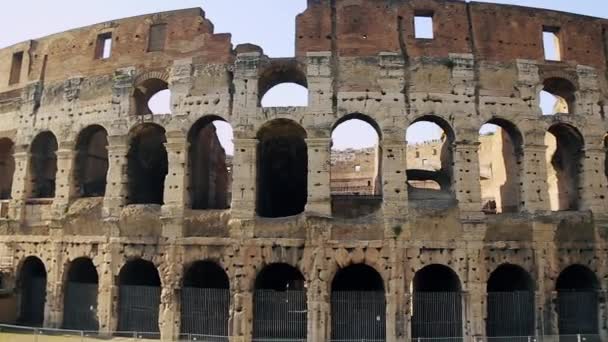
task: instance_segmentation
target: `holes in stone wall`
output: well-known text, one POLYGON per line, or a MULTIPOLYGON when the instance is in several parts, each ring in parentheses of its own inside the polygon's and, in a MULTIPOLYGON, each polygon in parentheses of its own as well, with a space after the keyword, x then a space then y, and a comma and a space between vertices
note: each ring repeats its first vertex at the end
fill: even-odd
POLYGON ((303 212, 307 201, 308 155, 306 140, 306 132, 299 124, 287 119, 277 119, 269 122, 261 128, 257 135, 258 140, 257 167, 257 214, 263 217, 283 217, 295 215, 303 212))
POLYGON ((134 115, 144 115, 153 114, 157 115, 166 114, 171 114, 171 92, 166 81, 156 78, 151 78, 144 81, 136 87, 133 93, 133 106, 132 111, 134 115))
POLYGON ((518 129, 510 122, 500 119, 493 119, 481 127, 480 134, 480 148, 479 152, 480 160, 480 178, 482 194, 483 211, 489 214, 513 212, 517 212, 521 206, 521 180, 523 149, 523 139, 518 129))
POLYGON ((229 207, 231 202, 232 168, 232 159, 234 148, 231 141, 233 135, 231 126, 221 118, 212 116, 200 119, 192 128, 189 135, 189 156, 190 178, 189 188, 191 205, 192 209, 225 209, 229 207))
POLYGON ((168 159, 166 149, 164 145, 166 142, 165 132, 163 128, 154 124, 142 124, 132 130, 129 151, 127 156, 128 160, 128 190, 127 204, 163 204, 164 183, 168 170, 168 159))
POLYGON ((13 54, 12 58, 11 69, 9 79, 9 85, 12 85, 20 83, 20 80, 23 62, 23 58, 24 54, 22 50, 13 54))
POLYGON ((575 105, 575 97, 576 87, 569 81, 562 78, 548 78, 543 83, 544 87, 540 94, 540 105, 543 115, 552 115, 560 113, 572 113, 575 105))
POLYGON ((556 283, 557 299, 558 326, 560 335, 566 335, 587 334, 594 335, 598 333, 598 309, 599 297, 598 299, 599 282, 596 276, 590 269, 585 266, 579 265, 571 265, 561 272, 556 283))
POLYGON ((160 279, 158 271, 152 262, 140 259, 136 259, 128 262, 121 268, 118 278, 119 287, 118 310, 118 331, 133 331, 153 333, 159 333, 158 316, 159 312, 161 285, 160 279))
POLYGON ((578 129, 566 124, 557 124, 550 127, 548 131, 545 135, 545 143, 547 147, 547 169, 550 206, 552 211, 571 210, 578 210, 580 198, 579 188, 580 180, 580 176, 584 154, 583 150, 584 146, 584 140, 578 129))
POLYGON ((6 138, 2 138, 0 141, 0 200, 10 199, 11 195, 13 179, 15 169, 14 150, 14 143, 10 139, 6 138))
POLYGON ((38 134, 32 143, 31 152, 31 198, 54 198, 55 194, 57 165, 57 159, 56 152, 58 148, 58 143, 53 133, 47 131, 38 134))
POLYGON ((80 197, 103 197, 105 194, 107 171, 109 166, 107 145, 108 147, 107 133, 103 127, 96 125, 85 128, 78 137, 76 146, 77 152, 75 170, 77 188, 77 192, 80 197))
POLYGON ((46 299, 47 273, 45 266, 39 258, 31 256, 25 259, 21 268, 18 283, 18 293, 20 305, 20 311, 18 317, 18 323, 27 326, 35 327, 40 326, 44 323, 44 316, 46 299))
POLYGON ((416 39, 434 39, 434 24, 433 17, 434 13, 431 11, 416 11, 414 18, 414 34, 416 39))
POLYGON ((91 331, 97 331, 99 327, 97 316, 98 275, 97 271, 91 259, 87 258, 78 258, 71 262, 68 272, 64 295, 64 310, 63 329, 91 331))
POLYGON ((546 60, 551 61, 561 61, 562 57, 562 49, 560 40, 559 36, 560 28, 558 27, 544 26, 542 35, 543 39, 544 55, 546 60))
POLYGON ((408 192, 410 200, 449 200, 453 198, 452 187, 452 166, 453 162, 452 147, 454 140, 454 134, 449 124, 439 117, 431 116, 425 116, 413 122, 407 130, 406 139, 408 143, 407 152, 407 162, 408 192))

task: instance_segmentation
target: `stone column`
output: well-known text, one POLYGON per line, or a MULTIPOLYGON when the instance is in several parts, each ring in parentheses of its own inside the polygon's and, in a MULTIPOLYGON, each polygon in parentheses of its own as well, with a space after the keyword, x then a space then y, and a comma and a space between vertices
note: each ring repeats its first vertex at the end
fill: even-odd
POLYGON ((398 236, 403 233, 407 236, 409 232, 405 233, 404 231, 407 225, 408 209, 407 168, 407 142, 401 137, 396 137, 392 139, 386 139, 381 142, 381 147, 382 159, 379 172, 381 176, 382 184, 383 206, 383 214, 385 222, 385 239, 400 237, 398 236))
POLYGON ((315 267, 316 276, 308 283, 307 294, 307 341, 311 342, 322 341, 327 341, 330 339, 329 330, 331 324, 330 309, 330 296, 328 292, 328 286, 327 279, 323 279, 323 274, 327 274, 327 271, 319 269, 315 267))
POLYGON ((606 198, 608 194, 606 187, 606 178, 604 170, 605 167, 604 162, 606 157, 606 153, 603 148, 595 147, 586 147, 584 153, 583 159, 581 163, 579 190, 581 191, 580 196, 582 200, 579 206, 581 210, 590 210, 595 213, 601 213, 606 212, 606 198))
POLYGON ((114 256, 117 252, 119 246, 114 243, 110 243, 105 246, 103 257, 103 262, 97 266, 99 271, 97 315, 99 324, 99 329, 101 333, 110 333, 117 330, 118 326, 118 310, 119 288, 114 282, 115 276, 118 272, 115 268, 115 260, 114 256))
POLYGON ((54 217, 57 218, 62 216, 66 213, 71 200, 74 194, 74 185, 75 179, 73 175, 76 154, 74 142, 62 142, 59 149, 56 153, 57 159, 56 188, 55 193, 55 198, 53 204, 54 217))
POLYGON ((471 142, 461 141, 455 143, 453 147, 453 184, 456 198, 458 201, 461 214, 461 218, 467 220, 480 218, 482 206, 481 201, 481 191, 479 161, 478 151, 480 143, 476 142, 471 142))
POLYGON ((313 138, 311 139, 306 139, 308 150, 308 199, 306 207, 306 211, 314 215, 325 216, 331 216, 331 187, 330 182, 331 162, 330 164, 331 153, 330 146, 331 142, 331 138, 313 138))
POLYGON ((111 216, 118 217, 122 209, 126 202, 126 198, 128 190, 127 157, 129 149, 127 140, 128 136, 108 136, 108 149, 109 167, 107 175, 107 179, 106 192, 104 200, 103 215, 106 217, 111 216))
POLYGON ((15 151, 14 155, 15 163, 15 171, 13 176, 12 193, 11 195, 12 199, 9 206, 9 218, 16 221, 21 222, 25 219, 25 206, 30 190, 30 154, 28 151, 27 146, 23 145, 15 145, 15 151))
POLYGON ((49 269, 47 275, 47 284, 45 308, 45 313, 44 326, 50 328, 60 328, 63 320, 63 301, 64 289, 62 280, 63 278, 63 269, 61 246, 61 242, 52 242, 50 253, 52 265, 48 265, 49 269))
POLYGON ((177 270, 178 264, 176 258, 176 254, 177 250, 175 245, 171 245, 165 249, 166 253, 164 264, 159 266, 159 270, 162 281, 162 285, 159 312, 159 325, 162 341, 173 341, 178 340, 181 325, 180 304, 180 299, 179 294, 181 277, 177 270))
POLYGON ((485 319, 487 319, 487 281, 483 275, 484 271, 479 265, 484 264, 478 252, 483 249, 483 242, 479 241, 469 242, 467 247, 468 251, 465 256, 465 253, 455 253, 454 258, 464 258, 469 260, 468 264, 466 290, 463 300, 464 308, 464 313, 463 320, 465 324, 464 336, 486 336, 486 332, 485 319))
POLYGON ((408 338, 406 335, 405 323, 406 317, 406 286, 404 265, 403 261, 405 258, 403 254, 404 250, 397 247, 397 242, 394 240, 390 240, 386 242, 390 247, 391 252, 389 259, 390 266, 388 282, 386 287, 387 291, 386 296, 386 335, 387 341, 405 342, 408 338))
POLYGON ((162 208, 163 224, 163 236, 170 238, 183 237, 183 219, 186 208, 189 207, 188 178, 188 143, 185 136, 182 132, 168 132, 165 145, 168 157, 168 173, 165 179, 164 192, 164 204, 162 208))
POLYGON ((258 67, 261 62, 262 54, 257 51, 253 52, 239 53, 236 57, 233 83, 235 88, 233 105, 234 107, 233 111, 240 113, 254 113, 259 106, 258 83, 258 67))
POLYGON ((521 198, 524 203, 523 210, 534 213, 550 210, 550 203, 547 182, 547 171, 546 156, 547 146, 536 144, 528 144, 523 146, 522 171, 520 182, 522 183, 521 190, 521 198))
POLYGON ((253 319, 253 294, 251 290, 247 290, 239 289, 238 286, 233 289, 233 298, 231 302, 230 317, 230 325, 229 323, 230 330, 231 342, 249 342, 252 340, 253 332, 253 327, 252 323, 253 319))
POLYGON ((258 139, 234 139, 235 152, 233 162, 232 204, 232 219, 252 219, 255 217, 257 189, 257 149, 258 139))

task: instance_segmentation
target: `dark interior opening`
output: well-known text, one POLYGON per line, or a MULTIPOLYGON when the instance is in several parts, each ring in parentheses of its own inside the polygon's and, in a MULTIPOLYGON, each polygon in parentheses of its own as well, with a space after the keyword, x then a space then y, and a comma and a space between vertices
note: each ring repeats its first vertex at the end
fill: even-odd
POLYGON ((185 275, 183 286, 186 287, 206 288, 217 289, 229 289, 229 280, 227 274, 220 266, 213 262, 209 261, 198 261, 190 266, 185 275))
POLYGON ((551 159, 551 164, 556 175, 557 182, 558 210, 577 210, 579 207, 580 193, 579 195, 580 177, 582 165, 584 142, 582 135, 574 127, 563 124, 557 124, 550 127, 549 132, 556 138, 556 150, 551 159))
POLYGON ((255 286, 256 290, 268 290, 281 291, 296 290, 294 291, 304 290, 304 278, 300 271, 296 268, 287 264, 278 263, 276 264, 270 264, 262 269, 256 278, 255 286))
POLYGON ((22 266, 19 282, 20 298, 20 313, 18 323, 29 326, 41 326, 44 322, 44 317, 46 298, 46 293, 47 273, 44 265, 40 259, 36 257, 28 257, 24 262, 22 266))
POLYGON ((442 265, 430 265, 418 271, 415 276, 413 284, 414 286, 414 292, 459 292, 461 288, 460 280, 454 271, 447 267, 442 265))
POLYGON ((594 291, 599 288, 598 279, 592 271, 586 267, 581 265, 572 265, 563 270, 558 277, 556 284, 556 289, 559 291, 594 291))
POLYGON ((491 275, 488 281, 487 288, 487 292, 499 292, 522 291, 534 291, 534 284, 532 279, 528 273, 519 266, 509 264, 505 264, 498 267, 491 275))
POLYGON ((31 149, 31 176, 32 183, 31 198, 54 198, 55 194, 57 165, 57 159, 56 152, 58 148, 58 144, 54 135, 50 132, 42 132, 33 141, 31 149))
POLYGON ((159 114, 161 113, 154 113, 152 109, 149 106, 150 99, 155 95, 160 92, 167 89, 168 91, 169 87, 167 82, 157 78, 150 78, 140 83, 135 89, 133 95, 134 104, 133 109, 133 114, 138 115, 159 114))
POLYGON ((78 187, 78 192, 81 197, 103 197, 105 194, 107 171, 109 166, 107 145, 108 147, 107 133, 103 127, 95 125, 87 128, 81 133, 77 142, 76 170, 75 170, 78 187))
POLYGON ((571 265, 561 272, 556 282, 556 288, 558 293, 557 300, 558 324, 560 335, 574 335, 578 334, 587 335, 594 335, 598 334, 599 328, 599 316, 598 312, 599 300, 598 294, 599 282, 594 272, 585 266, 581 265, 571 265))
POLYGON ((164 145, 166 141, 165 133, 164 129, 159 126, 152 124, 143 124, 136 128, 132 135, 128 157, 129 194, 127 200, 128 204, 163 204, 164 184, 168 169, 168 159, 166 149, 164 145))
POLYGON ((308 155, 306 141, 306 133, 303 128, 291 120, 278 119, 269 123, 258 132, 258 160, 257 165, 258 169, 257 212, 259 216, 272 218, 296 215, 304 211, 307 199, 308 155))
POLYGON ((222 119, 215 117, 208 117, 199 120, 192 128, 189 135, 190 180, 189 189, 192 209, 225 209, 229 207, 230 193, 229 187, 231 183, 227 162, 227 155, 219 140, 214 122, 222 119))
POLYGON ((63 328, 67 329, 93 331, 98 330, 99 326, 97 315, 98 274, 94 265, 90 258, 78 258, 71 262, 68 273, 64 296, 63 328))
POLYGON ((84 283, 91 284, 98 284, 98 274, 96 269, 91 259, 87 258, 78 258, 72 262, 68 274, 68 282, 84 283))
POLYGON ((123 266, 119 274, 119 284, 129 286, 141 286, 160 287, 161 283, 157 269, 153 263, 149 261, 141 259, 136 259, 129 262, 123 266))
POLYGON ((334 278, 332 285, 332 291, 361 291, 380 292, 384 292, 384 285, 383 280, 379 273, 376 270, 369 266, 364 264, 355 264, 339 270, 334 278))
POLYGON ((0 200, 10 199, 11 195, 14 171, 15 171, 14 148, 13 142, 10 139, 4 138, 0 140, 0 200))

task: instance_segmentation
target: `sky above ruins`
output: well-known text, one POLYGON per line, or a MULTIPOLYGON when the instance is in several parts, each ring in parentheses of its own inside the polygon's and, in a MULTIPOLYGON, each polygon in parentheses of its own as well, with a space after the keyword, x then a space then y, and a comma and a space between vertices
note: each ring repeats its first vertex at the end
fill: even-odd
MULTIPOLYGON (((79 27, 120 18, 162 11, 193 7, 203 7, 207 17, 214 23, 216 32, 231 32, 234 45, 248 42, 262 46, 267 54, 274 57, 293 55, 295 38, 295 16, 306 9, 306 0, 135 0, 109 0, 99 1, 65 0, 43 1, 37 0, 6 1, 0 14, 0 48, 20 42, 79 27)), ((510 4, 551 9, 600 17, 608 18, 608 1, 604 0, 486 0, 483 2, 510 4)), ((336 133, 334 146, 341 148, 352 146, 365 146, 373 143, 375 138, 364 125, 355 125, 336 133)), ((275 90, 264 99, 264 105, 270 106, 286 104, 306 105, 307 90, 292 86, 285 85, 275 90)), ((408 135, 408 141, 417 142, 429 136, 436 139, 440 133, 437 128, 428 125, 416 129, 415 133, 408 135)), ((229 133, 219 127, 223 140, 229 140, 229 133)))

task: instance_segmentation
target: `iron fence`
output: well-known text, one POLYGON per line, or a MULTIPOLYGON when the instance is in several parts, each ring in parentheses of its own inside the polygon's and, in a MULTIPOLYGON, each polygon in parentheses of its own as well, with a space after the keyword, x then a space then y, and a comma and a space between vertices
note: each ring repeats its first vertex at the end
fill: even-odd
POLYGON ((447 338, 447 342, 458 342, 462 341, 463 326, 462 295, 460 292, 415 292, 413 295, 412 320, 411 325, 413 340, 429 338, 447 338))
POLYGON ((307 326, 307 305, 306 292, 302 290, 276 291, 272 290, 256 290, 254 294, 254 310, 253 341, 259 342, 272 341, 299 341, 306 340, 307 326))
POLYGON ((181 294, 181 330, 184 335, 195 341, 213 341, 222 342, 227 341, 228 331, 229 312, 230 300, 230 291, 226 289, 193 288, 187 287, 182 289, 181 294))
MULTIPOLYGON (((119 300, 118 329, 125 332, 140 331, 145 332, 152 338, 158 334, 159 330, 159 317, 160 295, 161 291, 160 287, 140 286, 129 286, 121 285, 119 291, 119 300)), ((120 332, 116 335, 123 336, 120 332)))
MULTIPOLYGON (((515 291, 513 292, 489 292, 487 299, 487 307, 488 317, 486 323, 486 332, 488 336, 496 337, 507 336, 530 336, 534 334, 535 324, 535 293, 528 291, 515 291)), ((528 342, 526 339, 520 342, 528 342)), ((491 340, 498 342, 498 339, 491 340)))
POLYGON ((585 335, 594 336, 598 331, 598 293, 594 291, 559 291, 557 297, 558 323, 560 333, 567 335, 581 334, 585 335))
POLYGON ((46 298, 46 278, 40 277, 34 277, 23 281, 24 284, 21 290, 21 307, 19 322, 27 325, 38 326, 42 325, 44 318, 44 309, 46 298))
POLYGON ((358 341, 385 341, 386 335, 386 301, 384 291, 333 291, 331 297, 331 341, 338 341, 351 342, 358 341))
POLYGON ((97 303, 98 285, 85 283, 67 282, 64 301, 64 316, 63 327, 67 329, 90 331, 97 331, 99 327, 97 319, 97 303))

